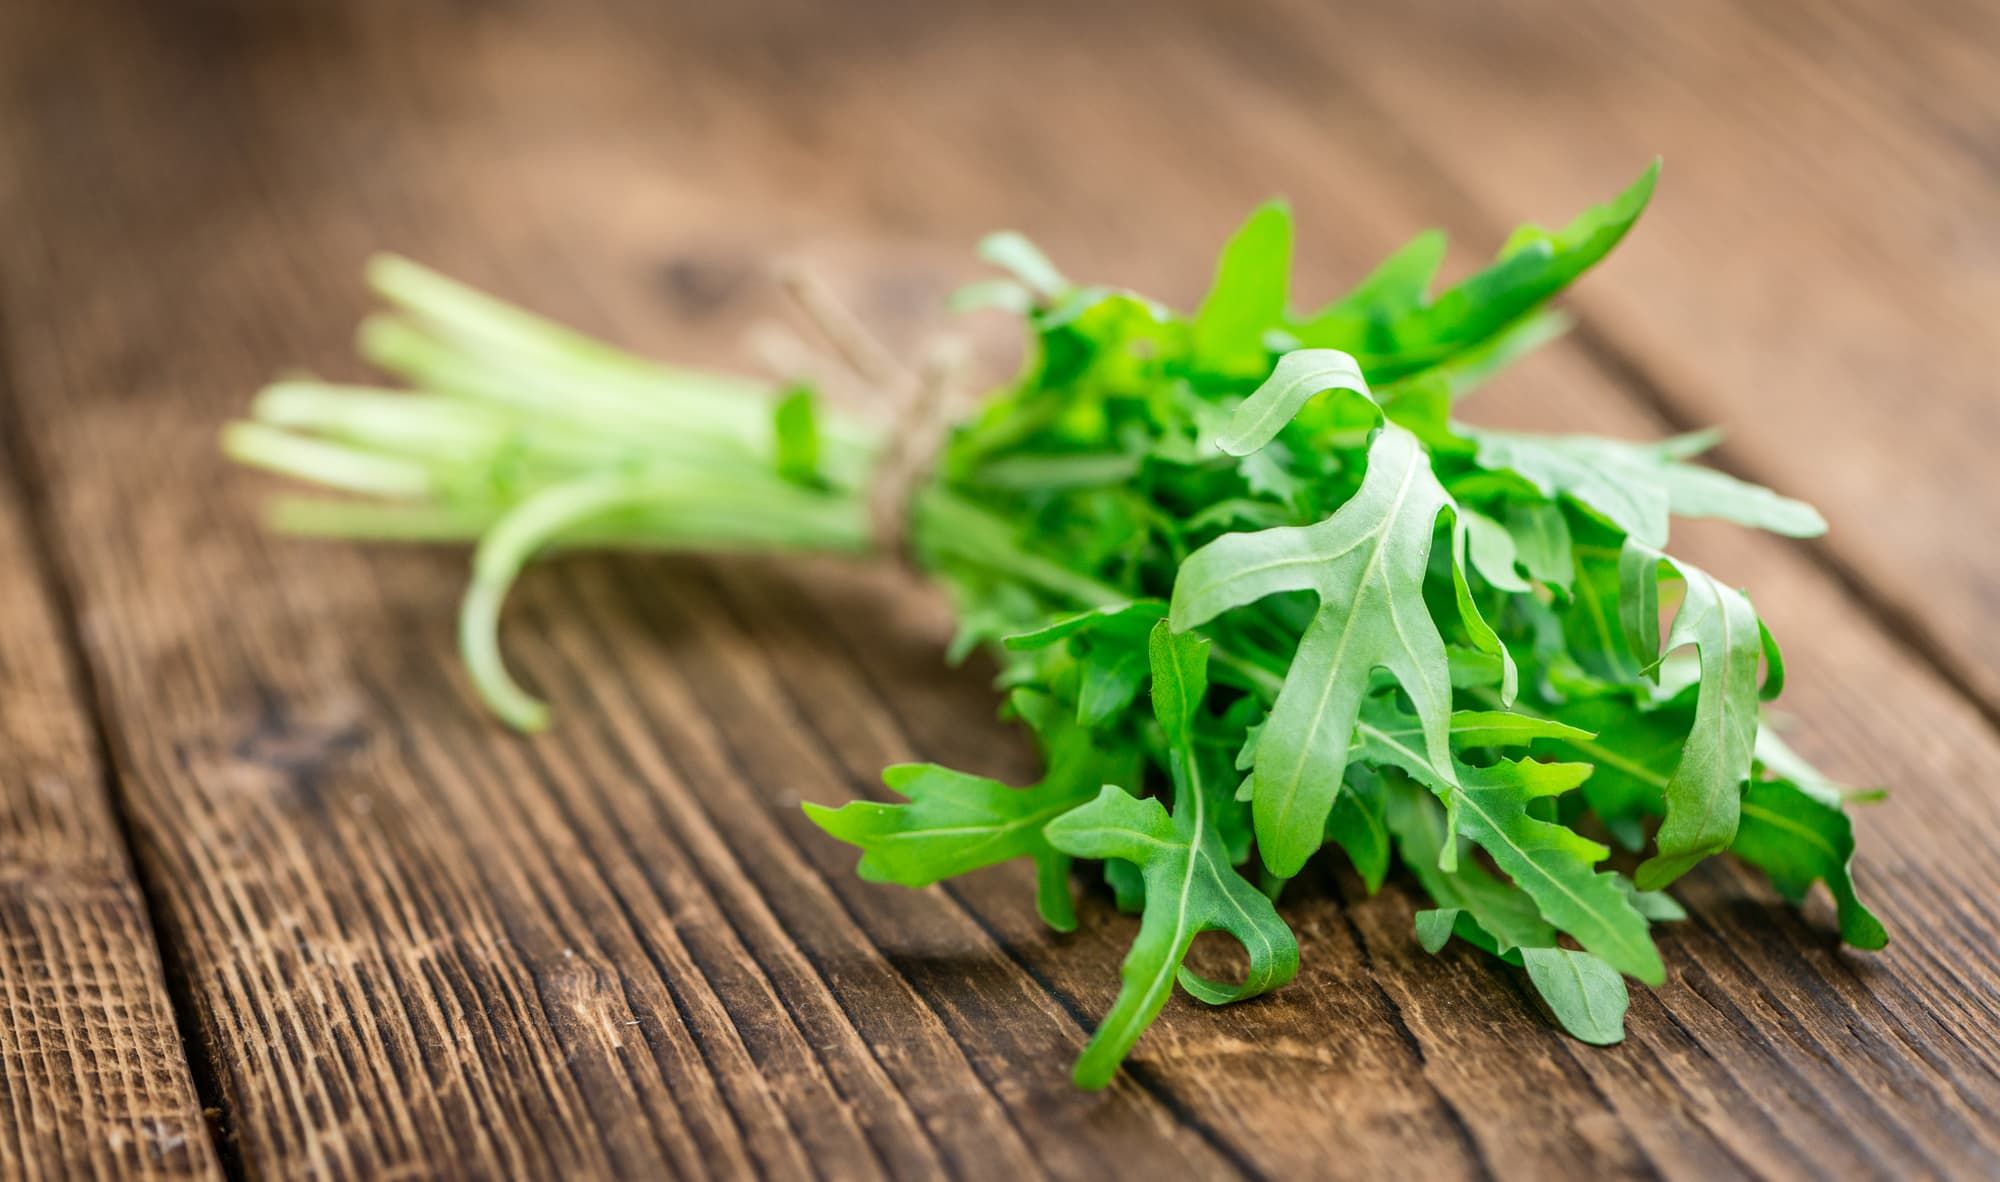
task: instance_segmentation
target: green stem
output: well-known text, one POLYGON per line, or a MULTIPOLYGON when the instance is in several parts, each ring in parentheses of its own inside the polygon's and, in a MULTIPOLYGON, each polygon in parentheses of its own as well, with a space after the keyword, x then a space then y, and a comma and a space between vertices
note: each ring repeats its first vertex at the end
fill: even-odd
MULTIPOLYGON (((477 692, 498 715, 520 730, 540 730, 548 721, 547 706, 519 687, 507 671, 499 648, 498 625, 505 597, 527 561, 550 544, 620 514, 632 512, 653 523, 672 523, 677 514, 685 516, 700 530, 714 489, 701 481, 680 477, 598 474, 543 489, 506 510, 483 531, 474 555, 472 578, 461 604, 459 635, 461 653, 477 692)), ((865 524, 858 512, 825 513, 808 501, 817 499, 836 511, 855 508, 829 498, 800 497, 788 510, 781 496, 728 517, 723 534, 741 544, 773 542, 823 549, 859 549, 867 547, 865 524), (748 528, 761 528, 761 536, 752 535, 748 528)))
POLYGON ((387 456, 333 442, 305 437, 266 424, 240 421, 225 425, 220 443, 225 454, 240 463, 349 492, 409 500, 425 498, 434 491, 432 477, 424 465, 399 457, 387 456))

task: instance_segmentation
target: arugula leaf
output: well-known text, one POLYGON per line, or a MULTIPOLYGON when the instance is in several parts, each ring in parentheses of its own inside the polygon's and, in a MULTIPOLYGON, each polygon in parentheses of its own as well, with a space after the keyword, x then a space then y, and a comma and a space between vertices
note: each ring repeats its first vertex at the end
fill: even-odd
POLYGON ((1283 591, 1314 591, 1322 604, 1302 637, 1259 742, 1254 766, 1256 835, 1266 867, 1279 876, 1295 875, 1320 844, 1335 795, 1360 703, 1374 668, 1386 668, 1412 700, 1424 724, 1426 745, 1439 767, 1449 767, 1446 749, 1451 692, 1445 647, 1421 594, 1436 516, 1451 504, 1415 437, 1390 423, 1376 434, 1362 487, 1336 514, 1317 525, 1227 535, 1187 557, 1175 582, 1169 618, 1177 629, 1199 625, 1228 610, 1283 591))
POLYGON ((1023 286, 1040 298, 1053 302, 1066 294, 1071 286, 1042 251, 1023 235, 1015 231, 1000 231, 988 235, 978 244, 977 251, 980 258, 1012 273, 1023 286))
POLYGON ((1814 537, 1825 532, 1826 522, 1811 506, 1719 472, 1682 463, 1684 441, 1669 440, 1650 446, 1590 436, 1532 436, 1500 431, 1465 428, 1477 447, 1477 462, 1488 471, 1514 472, 1551 498, 1564 493, 1644 545, 1657 548, 1667 544, 1670 514, 1686 517, 1713 517, 1793 537, 1814 537))
POLYGON ((816 396, 809 388, 797 387, 781 398, 774 409, 774 451, 776 472, 786 481, 811 487, 823 487, 825 482, 821 474, 820 437, 816 396))
POLYGON ((930 764, 896 764, 883 771, 884 785, 909 799, 907 805, 854 800, 835 810, 807 802, 806 814, 828 834, 863 849, 857 872, 864 880, 922 887, 972 870, 1023 857, 1033 859, 1037 870, 1037 906, 1045 922, 1060 932, 1074 930, 1076 923, 1068 880, 1069 859, 1046 840, 1042 829, 1052 819, 1087 802, 1110 775, 1131 776, 1116 757, 1098 751, 1089 733, 1065 721, 1051 702, 1031 692, 1017 691, 1012 699, 1020 713, 1044 738, 1048 772, 1040 782, 1024 788, 930 764))
POLYGON ((1285 204, 1273 201, 1258 208, 1223 248, 1214 282, 1194 318, 1193 341, 1196 364, 1216 374, 1260 374, 1268 363, 1263 335, 1283 319, 1288 294, 1292 247, 1292 218, 1285 204))
POLYGON ((1567 521, 1558 505, 1546 503, 1516 503, 1507 505, 1504 523, 1518 560, 1534 580, 1566 593, 1570 591, 1575 575, 1573 544, 1567 521))
POLYGON ((1164 1006, 1176 977, 1191 994, 1214 1005, 1240 1000, 1282 985, 1297 972, 1298 944, 1268 898, 1235 872, 1208 816, 1210 789, 1202 783, 1193 751, 1193 722, 1206 689, 1207 642, 1194 635, 1173 633, 1164 622, 1154 631, 1151 646, 1154 711, 1173 753, 1176 804, 1171 815, 1156 799, 1138 799, 1109 785, 1093 801, 1048 823, 1047 838, 1054 847, 1072 856, 1123 860, 1140 868, 1144 883, 1144 910, 1140 930, 1121 968, 1122 989, 1077 1062, 1074 1077, 1078 1085, 1091 1090, 1107 1085, 1137 1039, 1164 1006), (1204 979, 1181 965, 1198 933, 1223 930, 1240 940, 1250 960, 1245 980, 1235 987, 1204 979))
POLYGON ((1471 567, 1496 590, 1507 592, 1524 592, 1530 589, 1522 579, 1517 568, 1522 559, 1514 534, 1507 528, 1484 514, 1461 506, 1458 512, 1459 533, 1463 539, 1463 550, 1469 556, 1471 567))
POLYGON ((1300 327, 1300 336, 1333 336, 1354 318, 1386 317, 1405 313, 1423 306, 1428 301, 1428 291, 1444 259, 1449 239, 1442 231, 1433 229, 1417 234, 1347 293, 1312 315, 1300 327))
POLYGON ((855 800, 835 810, 807 802, 807 815, 829 834, 864 850, 856 871, 864 880, 922 887, 979 868, 1025 856, 1035 860, 1038 877, 1037 905, 1046 923, 1060 931, 1074 930, 1076 923, 1067 882, 1068 860, 1045 842, 1041 830, 1047 822, 1089 799, 1080 784, 1037 785, 1017 790, 990 778, 969 775, 933 764, 901 764, 883 770, 884 784, 910 799, 909 805, 855 800))
POLYGON ((1385 699, 1373 699, 1364 712, 1359 731, 1362 758, 1395 767, 1431 788, 1445 802, 1454 830, 1472 839, 1532 898, 1542 915, 1620 971, 1654 985, 1665 981, 1664 967, 1646 931, 1647 924, 1618 884, 1617 875, 1591 869, 1610 852, 1564 826, 1535 818, 1530 811, 1531 801, 1568 792, 1589 775, 1590 765, 1501 760, 1485 768, 1456 763, 1450 773, 1408 740, 1416 726, 1385 699))
POLYGON ((1417 916, 1417 933, 1425 950, 1436 954, 1453 934, 1513 964, 1519 964, 1519 948, 1555 945, 1557 929, 1543 918, 1531 897, 1518 887, 1497 878, 1474 861, 1451 853, 1463 840, 1452 830, 1444 810, 1428 792, 1407 780, 1386 782, 1385 823, 1394 835, 1401 860, 1438 907, 1417 916))
MULTIPOLYGON (((1371 315, 1361 308, 1321 314, 1291 330, 1301 346, 1339 349, 1352 353, 1380 383, 1434 366, 1499 334, 1588 269, 1619 242, 1649 202, 1660 166, 1656 160, 1636 182, 1611 202, 1585 211, 1561 230, 1553 233, 1530 226, 1518 230, 1492 265, 1430 301, 1371 315)), ((1425 257, 1421 252, 1407 267, 1414 274, 1425 257)))
POLYGON ((1630 1001, 1626 985, 1616 969, 1591 953, 1557 947, 1524 949, 1522 954, 1527 972, 1536 988, 1566 1030, 1584 1042, 1600 1045, 1614 1045, 1624 1039, 1624 1018, 1630 1001))
POLYGON ((1669 559, 1636 543, 1628 543, 1627 580, 1626 600, 1641 602, 1641 644, 1658 632, 1657 589, 1659 569, 1668 568, 1679 574, 1686 588, 1666 642, 1667 649, 1696 645, 1700 660, 1700 681, 1692 725, 1681 758, 1664 790, 1666 819, 1656 837, 1657 855, 1641 865, 1634 879, 1644 890, 1662 888, 1704 858, 1727 848, 1736 835, 1742 786, 1749 777, 1758 722, 1757 669, 1763 650, 1761 626, 1747 598, 1688 562, 1669 559))
POLYGON ((1776 889, 1793 903, 1801 902, 1814 881, 1824 881, 1835 898, 1841 939, 1851 946, 1871 950, 1885 947, 1889 935, 1879 920, 1858 898, 1849 872, 1855 849, 1851 823, 1841 809, 1790 780, 1762 779, 1749 783, 1741 804, 1742 820, 1730 850, 1765 871, 1776 889))
POLYGON ((1372 402, 1374 398, 1358 364, 1350 355, 1329 348, 1293 351, 1281 356, 1272 372, 1232 415, 1228 431, 1216 441, 1224 453, 1245 457, 1266 446, 1285 426, 1293 421, 1306 403, 1317 395, 1338 391, 1351 391, 1372 402))
POLYGON ((1337 795, 1327 820, 1326 839, 1336 844, 1347 854, 1370 896, 1378 891, 1386 878, 1391 860, 1391 842, 1384 815, 1385 794, 1378 775, 1370 768, 1356 763, 1346 770, 1343 789, 1337 795))

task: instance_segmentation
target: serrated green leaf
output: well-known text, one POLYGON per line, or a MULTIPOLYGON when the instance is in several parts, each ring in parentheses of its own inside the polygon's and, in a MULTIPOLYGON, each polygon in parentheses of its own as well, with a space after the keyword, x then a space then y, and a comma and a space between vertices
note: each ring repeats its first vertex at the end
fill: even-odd
POLYGON ((1041 833, 1046 823, 1090 799, 1091 784, 1074 782, 1012 788, 996 780, 955 771, 933 764, 902 764, 884 769, 883 783, 911 800, 907 805, 854 800, 835 810, 807 802, 805 813, 828 834, 864 850, 856 871, 866 880, 919 888, 966 872, 1021 857, 1034 859, 1038 876, 1038 903, 1046 923, 1060 931, 1074 930, 1075 920, 1066 880, 1069 859, 1049 845, 1041 833))
POLYGON ((1121 859, 1139 867, 1144 881, 1144 910, 1138 934, 1121 967, 1121 991, 1078 1060, 1074 1074, 1077 1085, 1094 1090, 1108 1084, 1121 1062, 1164 1005, 1176 979, 1196 998, 1215 1005, 1240 1000, 1280 986, 1297 972, 1298 944, 1268 898, 1235 871, 1208 814, 1216 801, 1202 779, 1192 745, 1194 720, 1206 688, 1206 640, 1173 632, 1163 622, 1152 641, 1155 714, 1173 750, 1176 806, 1171 814, 1155 799, 1139 799, 1108 785, 1091 803, 1062 815, 1047 826, 1047 839, 1057 849, 1077 857, 1121 859), (1244 981, 1235 987, 1204 979, 1182 965, 1197 934, 1214 929, 1226 932, 1240 941, 1250 961, 1244 981))
POLYGON ((1106 780, 1131 779, 1129 756, 1098 750, 1089 732, 1070 723, 1057 703, 1036 694, 1017 691, 1009 701, 1042 740, 1047 771, 1040 782, 1024 788, 930 764, 900 764, 884 769, 883 783, 910 801, 906 804, 852 801, 835 810, 809 802, 803 806, 808 816, 827 833, 863 850, 856 872, 866 880, 921 887, 964 873, 1024 856, 1037 867, 1038 907, 1045 921, 1058 930, 1074 930, 1075 922, 1068 880, 1069 859, 1048 843, 1041 831, 1049 820, 1089 800, 1106 780))
POLYGON ((1371 762, 1395 767, 1434 790, 1448 807, 1454 828, 1484 848, 1497 866, 1533 899, 1542 916, 1623 972, 1654 985, 1664 980, 1664 968, 1647 932, 1647 925, 1618 884, 1616 875, 1592 869, 1609 851, 1563 826, 1534 818, 1528 808, 1533 799, 1567 792, 1588 776, 1590 766, 1503 760, 1480 769, 1457 763, 1454 774, 1446 775, 1427 753, 1397 736, 1408 729, 1408 719, 1382 698, 1366 704, 1359 730, 1358 754, 1371 762))
POLYGON ((1226 535, 1188 557, 1175 582, 1169 617, 1176 628, 1192 628, 1228 610, 1282 591, 1313 591, 1321 603, 1300 641, 1258 744, 1253 774, 1256 833, 1264 863, 1275 875, 1294 875, 1321 843, 1358 712, 1374 669, 1386 669, 1411 699, 1425 728, 1425 746, 1447 776, 1451 683, 1445 647, 1421 593, 1437 515, 1451 504, 1415 437, 1390 423, 1375 436, 1362 486, 1333 516, 1317 525, 1226 535))
POLYGON ((1518 964, 1517 948, 1555 944, 1557 930, 1542 917, 1532 898, 1516 886, 1496 878, 1472 859, 1451 858, 1455 868, 1444 869, 1445 851, 1463 840, 1451 830, 1444 810, 1428 789, 1406 780, 1385 780, 1384 822, 1394 836, 1400 858, 1442 912, 1452 915, 1452 922, 1439 934, 1443 919, 1420 920, 1419 938, 1428 952, 1438 952, 1449 935, 1456 934, 1492 954, 1518 964))

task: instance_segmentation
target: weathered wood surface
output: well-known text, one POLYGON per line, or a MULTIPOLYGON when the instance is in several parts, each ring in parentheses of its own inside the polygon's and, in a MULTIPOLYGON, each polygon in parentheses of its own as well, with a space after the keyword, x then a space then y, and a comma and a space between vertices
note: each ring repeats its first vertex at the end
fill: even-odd
MULTIPOLYGON (((114 768, 115 799, 186 988, 182 1031, 223 1112, 223 1153, 185 1142, 187 1164, 258 1177, 720 1175, 1976 1176, 2000 1171, 2000 797, 1984 613, 2000 577, 1978 534, 2000 494, 1976 313, 1991 301, 1992 174, 1970 166, 1996 97, 1944 3, 1871 53, 1859 4, 1805 25, 1722 10, 1683 23, 1610 8, 1568 21, 1526 6, 1473 20, 1456 9, 1335 18, 1307 6, 820 5, 63 3, 0 10, 1 301, 23 483, 49 554, 22 560, 69 605, 114 768), (1792 652, 1796 744, 1846 778, 1900 789, 1861 819, 1863 882, 1897 941, 1872 959, 1837 952, 1819 909, 1799 918, 1741 871, 1706 869, 1683 892, 1695 917, 1666 936, 1670 984, 1636 1000, 1627 1044, 1593 1051, 1551 1032, 1507 972, 1469 954, 1423 955, 1401 890, 1364 900, 1351 878, 1315 883, 1293 903, 1307 967, 1276 997, 1218 1013, 1176 1001, 1109 1094, 1072 1092, 1066 1067, 1112 992, 1129 924, 1092 899, 1073 938, 1039 929, 1023 875, 1004 870, 923 894, 861 884, 794 806, 868 792, 881 763, 918 756, 1025 777, 1026 751, 994 722, 981 671, 941 670, 942 607, 896 572, 827 562, 570 559, 527 579, 508 635, 524 673, 556 701, 561 725, 533 742, 502 733, 469 702, 449 650, 461 555, 285 544, 253 529, 263 484, 219 463, 213 429, 263 378, 294 364, 343 375, 363 256, 386 245, 660 355, 738 365, 743 328, 770 308, 765 262, 803 251, 900 344, 931 326, 979 231, 1018 224, 1077 273, 1192 298, 1215 241, 1254 199, 1285 191, 1302 215, 1308 292, 1329 290, 1421 225, 1448 224, 1483 250, 1518 216, 1558 217, 1611 189, 1655 150, 1671 155, 1661 208, 1578 300, 1586 331, 1470 407, 1472 416, 1641 434, 1720 417, 1735 427, 1726 461, 1826 505, 1841 532, 1812 547, 1689 529, 1691 555, 1751 589, 1792 652)), ((12 1103, 87 1131, 81 1100, 0 1036, 12 1103)), ((190 1077, 106 1028, 82 1026, 91 1052, 162 1074, 157 1109, 187 1115, 190 1077)), ((157 971, 133 984, 160 1014, 157 971)))
POLYGON ((181 1042, 146 903, 109 797, 97 730, 76 673, 71 625, 48 581, 49 557, 21 499, 23 467, 33 471, 11 415, 0 405, 0 1177, 41 1179, 217 1177, 217 1157, 181 1042))

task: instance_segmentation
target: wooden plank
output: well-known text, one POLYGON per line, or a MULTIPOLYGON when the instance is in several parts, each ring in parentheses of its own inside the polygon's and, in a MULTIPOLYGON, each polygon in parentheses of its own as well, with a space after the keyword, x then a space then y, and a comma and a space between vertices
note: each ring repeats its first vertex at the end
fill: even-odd
MULTIPOLYGON (((212 424, 270 369, 302 361, 337 373, 356 299, 348 280, 365 249, 386 242, 667 356, 732 360, 761 258, 809 242, 869 318, 907 342, 974 232, 1019 221, 1084 272, 1191 297, 1227 221, 1272 187, 1291 191, 1305 215, 1311 285, 1350 275, 1397 236, 1454 212, 1411 176, 1365 111, 1307 111, 1261 67, 1291 47, 1282 29, 1224 35, 1191 8, 966 10, 521 7, 479 17, 379 7, 308 16, 215 6, 201 37, 141 22, 103 29, 66 88, 34 97, 30 220, 58 248, 6 264, 26 406, 110 701, 124 782, 188 963, 246 1166, 256 1174, 456 1169, 493 1172, 1058 1173, 1877 1175, 1993 1171, 1996 1099, 1991 783, 2000 748, 1976 715, 1796 551, 1725 534, 1696 537, 1696 557, 1750 584, 1794 648, 1801 745, 1847 776, 1903 785, 1898 804, 1864 818, 1865 876, 1899 942, 1878 960, 1850 959, 1733 870, 1705 871, 1688 890, 1698 918, 1670 939, 1671 984, 1637 1005, 1627 1046, 1595 1052, 1548 1030, 1508 974, 1470 956, 1422 957, 1402 890, 1362 902, 1351 879, 1315 884, 1290 905, 1307 952, 1301 981, 1268 1001, 1215 1013, 1177 1001, 1110 1096, 1078 1097, 1063 1077, 1091 1016, 1108 1003, 1128 926, 1094 899, 1075 938, 1041 933, 1014 871, 919 895, 859 883, 792 805, 866 790, 881 763, 917 756, 1023 777, 1026 752, 993 724, 980 676, 940 673, 941 608, 892 574, 838 565, 626 560, 568 562, 528 581, 510 637, 524 671, 564 708, 554 735, 522 743, 481 719, 451 673, 447 624, 462 565, 448 556, 277 545, 246 528, 256 482, 226 477, 207 446, 212 424), (208 162, 200 192, 176 186, 191 159, 208 162)), ((1657 429, 1592 361, 1558 355, 1502 390, 1492 410, 1618 430, 1657 429)), ((49 16, 37 56, 88 22, 49 16)))
MULTIPOLYGON (((110 802, 95 729, 74 672, 70 630, 48 594, 49 575, 21 496, 23 453, 4 405, 10 392, 0 369, 0 1176, 22 1179, 219 1178, 215 1142, 189 1071, 143 894, 110 802)), ((9 205, 0 193, 0 221, 9 205)))
POLYGON ((1986 455, 2000 428, 1992 376, 2000 367, 2000 338, 1990 323, 2000 300, 2000 196, 1993 145, 2000 140, 2000 18, 1992 5, 1945 1, 1893 10, 1861 4, 1560 4, 1523 0, 1477 7, 1432 2, 1335 15, 1311 4, 1288 4, 1270 19, 1294 29, 1318 69, 1287 72, 1295 102, 1358 102, 1392 121, 1435 188, 1460 195, 1457 208, 1491 234, 1527 212, 1558 216, 1584 194, 1609 193, 1655 153, 1668 161, 1657 204, 1611 270, 1582 293, 1593 344, 1675 422, 1729 426, 1724 462, 1817 503, 1836 524, 1820 559, 1863 594, 1920 651, 2000 721, 2000 640, 1985 623, 2000 592, 2000 552, 1961 539, 2000 502, 2000 476, 1986 455))

